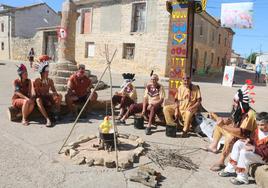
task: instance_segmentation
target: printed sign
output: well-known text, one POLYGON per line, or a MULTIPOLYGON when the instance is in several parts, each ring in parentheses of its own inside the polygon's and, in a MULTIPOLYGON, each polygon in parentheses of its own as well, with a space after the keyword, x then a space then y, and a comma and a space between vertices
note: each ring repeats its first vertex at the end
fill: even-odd
POLYGON ((233 66, 225 66, 225 68, 224 72, 222 85, 225 86, 232 87, 233 83, 234 75, 235 71, 235 67, 233 66))
POLYGON ((58 38, 63 39, 65 39, 67 36, 67 32, 65 28, 58 28, 57 32, 58 38))

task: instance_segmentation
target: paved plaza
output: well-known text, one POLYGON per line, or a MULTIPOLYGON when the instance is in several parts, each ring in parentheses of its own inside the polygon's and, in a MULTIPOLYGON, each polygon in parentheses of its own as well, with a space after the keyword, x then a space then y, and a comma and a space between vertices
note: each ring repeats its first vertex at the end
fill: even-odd
MULTIPOLYGON (((159 127, 151 136, 145 136, 144 131, 133 128, 133 119, 129 119, 126 126, 118 126, 120 133, 129 133, 140 136, 150 145, 154 147, 173 148, 180 149, 182 154, 191 158, 199 167, 199 171, 194 171, 184 170, 179 168, 167 167, 163 170, 146 157, 141 157, 140 163, 136 164, 133 169, 118 172, 114 169, 108 169, 100 167, 76 166, 65 160, 57 154, 72 126, 72 122, 67 123, 64 120, 52 128, 47 128, 43 125, 32 121, 28 127, 21 126, 21 123, 9 122, 6 111, 11 104, 11 98, 13 94, 12 81, 17 77, 16 66, 16 62, 0 61, 0 118, 1 122, 0 135, 0 187, 42 187, 46 188, 53 187, 66 187, 119 188, 123 187, 134 188, 145 187, 141 184, 128 181, 127 178, 136 171, 138 166, 145 164, 150 166, 161 172, 166 179, 161 183, 163 188, 197 187, 212 188, 221 188, 234 187, 227 178, 221 178, 216 173, 209 170, 210 165, 220 156, 200 150, 200 147, 205 147, 208 143, 206 138, 201 138, 194 136, 187 138, 169 138, 165 136, 165 127, 159 127)), ((230 88, 221 86, 220 81, 220 77, 206 78, 200 78, 201 82, 194 82, 200 86, 203 100, 203 105, 208 111, 225 114, 230 111, 233 97, 236 91, 247 78, 254 78, 254 73, 238 70, 236 74, 234 87, 230 88)), ((70 142, 81 135, 97 134, 98 126, 102 120, 103 116, 93 112, 89 117, 89 119, 78 123, 70 139, 70 142)), ((256 94, 254 108, 258 112, 267 110, 268 98, 268 89, 264 84, 256 86, 254 90, 256 94)), ((144 85, 150 76, 145 75, 137 75, 135 83, 138 89, 138 98, 141 102, 144 89, 144 85)), ((119 88, 122 82, 121 76, 116 69, 111 72, 113 72, 113 86, 115 91, 119 88)), ((98 92, 100 99, 108 99, 111 90, 107 89, 98 92)), ((161 82, 167 89, 168 85, 167 79, 162 78, 161 82)), ((39 75, 30 70, 29 75, 32 79, 39 75)), ((92 70, 92 74, 100 75, 102 70, 92 70)), ((253 183, 248 185, 238 186, 251 188, 257 186, 253 183)), ((104 82, 109 83, 108 75, 105 75, 104 82)))

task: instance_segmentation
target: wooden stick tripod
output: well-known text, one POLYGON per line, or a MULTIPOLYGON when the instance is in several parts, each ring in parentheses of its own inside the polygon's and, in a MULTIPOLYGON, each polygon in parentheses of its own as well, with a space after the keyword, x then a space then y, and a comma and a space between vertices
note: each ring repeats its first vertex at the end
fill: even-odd
POLYGON ((116 168, 118 172, 118 155, 116 134, 117 132, 117 127, 115 123, 114 112, 114 108, 112 102, 113 91, 112 90, 112 79, 111 70, 110 66, 117 52, 117 49, 115 50, 111 59, 109 57, 109 49, 107 44, 105 44, 105 53, 107 64, 107 65, 102 74, 96 85, 80 111, 74 122, 74 123, 69 133, 59 151, 58 154, 61 154, 61 152, 63 148, 67 142, 71 135, 76 125, 79 118, 83 112, 91 98, 93 94, 96 90, 99 84, 107 70, 108 68, 110 80, 110 92, 111 106, 112 120, 112 124, 114 128, 114 145, 116 157, 116 168))

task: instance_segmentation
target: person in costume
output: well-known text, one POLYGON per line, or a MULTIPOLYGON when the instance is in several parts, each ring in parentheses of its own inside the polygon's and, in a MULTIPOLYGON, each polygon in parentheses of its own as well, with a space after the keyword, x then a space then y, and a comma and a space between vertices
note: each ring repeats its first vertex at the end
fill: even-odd
POLYGON ((26 65, 21 64, 18 68, 17 70, 19 77, 18 79, 14 80, 13 84, 14 88, 14 94, 12 98, 12 106, 16 108, 21 109, 22 113, 22 124, 25 125, 29 125, 28 117, 33 110, 34 108, 34 100, 32 100, 32 84, 30 79, 28 79, 28 77, 27 68, 24 66, 26 65))
MULTIPOLYGON (((72 75, 70 77, 67 84, 67 93, 65 97, 66 102, 70 111, 73 115, 77 115, 78 111, 77 110, 77 104, 82 103, 84 104, 87 100, 91 93, 91 89, 93 88, 92 83, 90 79, 85 73, 85 65, 81 64, 79 64, 78 67, 78 71, 72 75)), ((95 91, 90 100, 92 101, 96 101, 97 99, 97 94, 95 91)), ((90 103, 87 104, 90 105, 90 103)))
POLYGON ((184 76, 183 79, 183 84, 179 87, 175 96, 175 104, 165 106, 163 110, 167 126, 168 125, 176 125, 178 124, 174 122, 180 119, 182 120, 184 125, 183 129, 183 133, 182 136, 186 138, 188 131, 189 131, 193 116, 197 111, 201 103, 202 97, 201 99, 201 94, 199 86, 195 85, 192 84, 189 76, 184 76))
POLYGON ((28 53, 28 57, 30 64, 31 69, 34 61, 34 59, 35 53, 33 48, 31 48, 29 54, 28 53))
POLYGON ((217 148, 219 141, 223 136, 225 140, 224 143, 224 147, 219 160, 211 167, 211 170, 216 171, 220 170, 225 167, 224 162, 230 153, 233 145, 237 139, 244 139, 249 138, 251 133, 257 128, 256 121, 256 115, 254 110, 250 107, 250 103, 255 101, 249 96, 255 94, 251 91, 254 87, 251 81, 247 81, 247 83, 242 88, 238 90, 234 97, 233 102, 233 107, 232 114, 231 118, 217 118, 217 124, 214 130, 213 135, 213 139, 212 143, 208 146, 207 151, 217 153, 217 148))
POLYGON ((48 77, 49 73, 49 64, 46 60, 36 64, 35 66, 36 70, 40 73, 40 78, 35 79, 34 84, 34 89, 36 97, 36 101, 38 108, 46 120, 46 124, 47 128, 52 126, 51 120, 48 114, 48 112, 54 114, 54 118, 57 120, 59 119, 60 105, 61 105, 62 95, 58 93, 57 92, 55 88, 53 80, 48 77), (49 92, 52 91, 52 93, 49 92))
POLYGON ((122 75, 124 79, 124 82, 122 86, 120 87, 122 88, 121 91, 115 93, 115 94, 112 98, 113 107, 119 105, 120 111, 119 115, 117 119, 119 120, 126 114, 127 110, 130 106, 131 105, 137 102, 137 94, 135 86, 133 84, 135 74, 126 73, 122 74, 122 75))
POLYGON ((247 184, 249 183, 248 174, 250 164, 258 163, 263 164, 268 163, 268 112, 262 112, 257 115, 257 123, 258 127, 251 135, 250 139, 244 140, 245 139, 240 139, 236 141, 233 147, 231 152, 230 159, 225 169, 219 172, 219 176, 224 177, 236 176, 236 178, 231 179, 231 183, 236 185, 247 184))
POLYGON ((125 121, 128 117, 137 113, 142 113, 142 115, 146 118, 144 119, 148 119, 148 124, 145 130, 145 134, 149 136, 152 132, 151 131, 151 127, 152 125, 155 121, 155 115, 156 115, 161 118, 162 114, 162 107, 165 97, 165 91, 163 86, 159 83, 158 84, 159 78, 157 74, 153 74, 150 81, 147 85, 145 89, 143 103, 133 104, 130 107, 127 112, 120 121, 124 123, 125 121))

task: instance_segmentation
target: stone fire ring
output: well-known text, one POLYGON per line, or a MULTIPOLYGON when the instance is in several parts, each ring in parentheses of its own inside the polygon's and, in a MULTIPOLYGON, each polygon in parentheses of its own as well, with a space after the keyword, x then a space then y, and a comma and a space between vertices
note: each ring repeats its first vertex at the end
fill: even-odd
MULTIPOLYGON (((100 150, 95 146, 99 144, 99 138, 95 135, 91 135, 89 136, 80 136, 77 140, 79 141, 69 143, 66 148, 65 153, 64 151, 63 157, 68 160, 72 160, 73 164, 78 165, 99 166, 104 166, 108 168, 115 168, 116 166, 115 152, 114 149, 112 151, 100 150)), ((143 139, 137 136, 128 134, 118 134, 118 142, 117 146, 118 150, 118 164, 119 168, 125 169, 132 168, 134 162, 138 161, 139 157, 143 154, 144 150, 143 144, 145 143, 143 139)))

